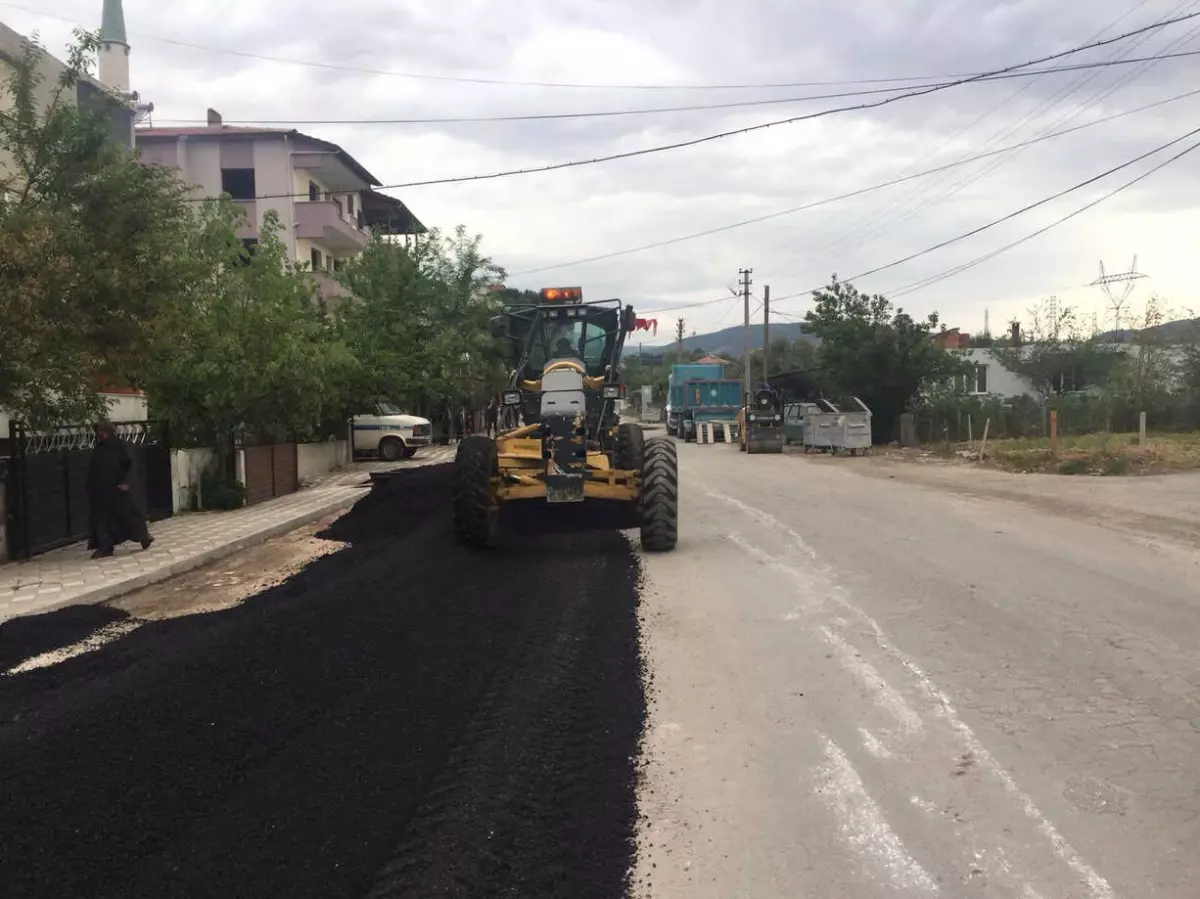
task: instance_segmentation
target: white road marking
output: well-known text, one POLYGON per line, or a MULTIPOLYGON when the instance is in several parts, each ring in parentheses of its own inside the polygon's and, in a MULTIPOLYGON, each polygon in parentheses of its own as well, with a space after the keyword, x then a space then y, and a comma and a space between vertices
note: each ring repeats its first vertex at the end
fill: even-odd
POLYGON ((818 597, 818 592, 824 585, 815 578, 804 579, 796 577, 797 571, 734 532, 725 536, 745 552, 753 556, 765 565, 778 568, 793 575, 794 579, 802 580, 806 590, 800 594, 800 602, 787 613, 784 620, 796 620, 802 616, 819 611, 824 607, 824 601, 818 597))
POLYGON ((913 795, 910 799, 911 804, 930 814, 937 814, 937 806, 932 802, 913 795))
POLYGON ((854 649, 839 636, 823 626, 820 630, 825 641, 833 649, 842 665, 851 672, 872 695, 876 703, 894 717, 907 734, 917 733, 923 729, 923 721, 894 687, 881 676, 876 668, 856 653, 854 649))
POLYGON ((840 832, 852 848, 862 856, 880 866, 894 887, 905 889, 918 889, 930 894, 938 893, 938 886, 921 865, 909 854, 899 837, 890 826, 878 805, 867 792, 861 778, 839 746, 826 736, 822 738, 828 762, 819 772, 821 796, 838 818, 840 832))
POLYGON ((859 733, 862 738, 864 747, 873 755, 878 758, 885 760, 892 758, 892 751, 870 731, 863 727, 859 727, 859 733))
MULTIPOLYGON (((877 622, 848 598, 828 565, 817 565, 809 571, 803 571, 771 557, 739 538, 734 540, 738 545, 751 550, 753 554, 787 571, 812 593, 819 575, 826 581, 824 593, 871 629, 878 646, 912 675, 927 698, 937 705, 939 713, 951 726, 982 768, 989 769, 1050 844, 1054 854, 1086 883, 1094 899, 1112 899, 1113 891, 1106 879, 1083 859, 983 744, 960 716, 948 697, 916 663, 891 642, 877 622)), ((704 489, 706 494, 738 509, 778 533, 785 534, 814 564, 819 562, 817 553, 799 534, 771 514, 715 491, 704 489)))
POLYGON ((80 655, 97 650, 106 644, 128 635, 142 625, 142 621, 135 619, 127 619, 101 627, 79 642, 34 656, 24 661, 5 672, 6 677, 53 666, 80 655))

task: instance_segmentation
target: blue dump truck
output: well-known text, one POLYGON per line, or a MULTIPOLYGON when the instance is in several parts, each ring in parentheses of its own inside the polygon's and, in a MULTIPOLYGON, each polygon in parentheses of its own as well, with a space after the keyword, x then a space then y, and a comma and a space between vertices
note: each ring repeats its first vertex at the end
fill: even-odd
POLYGON ((693 363, 673 365, 669 377, 669 394, 667 412, 668 432, 687 441, 696 440, 698 421, 734 421, 741 406, 742 384, 740 380, 724 378, 724 367, 720 363, 708 364, 693 363))

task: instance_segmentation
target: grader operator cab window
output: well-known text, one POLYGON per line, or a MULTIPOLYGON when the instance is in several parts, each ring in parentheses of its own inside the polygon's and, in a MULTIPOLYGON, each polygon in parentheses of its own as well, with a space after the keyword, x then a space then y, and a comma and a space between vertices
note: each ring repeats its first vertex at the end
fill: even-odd
POLYGON ((539 377, 547 362, 554 358, 573 357, 583 361, 589 375, 595 377, 604 376, 619 322, 616 310, 594 307, 576 307, 586 315, 563 317, 546 312, 535 321, 522 321, 524 334, 528 336, 532 332, 533 338, 529 343, 524 377, 530 379, 539 377))

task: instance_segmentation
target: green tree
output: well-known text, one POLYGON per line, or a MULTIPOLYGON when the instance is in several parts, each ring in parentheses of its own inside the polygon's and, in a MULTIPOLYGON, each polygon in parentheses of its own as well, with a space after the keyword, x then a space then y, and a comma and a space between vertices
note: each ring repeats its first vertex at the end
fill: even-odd
POLYGON ((996 346, 992 352, 1004 367, 1028 380, 1043 399, 1091 388, 1105 388, 1110 387, 1126 360, 1123 352, 1084 334, 1075 307, 1059 306, 1044 301, 1026 310, 1031 324, 1027 331, 1029 341, 1022 346, 996 346))
POLYGON ((28 41, 0 92, 8 95, 9 107, 0 113, 0 319, 4 324, 3 345, 0 349, 0 406, 13 416, 36 424, 86 419, 104 411, 95 390, 98 375, 117 380, 137 379, 153 322, 178 302, 181 294, 200 276, 195 260, 183 251, 180 236, 194 225, 183 187, 164 168, 141 165, 131 151, 111 140, 111 100, 81 110, 76 102, 76 86, 98 44, 96 36, 78 32, 61 75, 52 85, 44 82, 45 52, 35 41, 28 41))
POLYGON ((1179 381, 1182 388, 1196 402, 1200 402, 1200 319, 1191 314, 1189 324, 1182 331, 1179 347, 1179 381))
POLYGON ((1134 347, 1124 355, 1123 363, 1119 368, 1114 379, 1114 388, 1136 406, 1143 409, 1163 399, 1171 390, 1181 373, 1178 356, 1162 327, 1171 316, 1162 298, 1157 294, 1151 294, 1134 326, 1134 347))
POLYGON ((502 287, 495 292, 496 298, 506 305, 538 305, 541 301, 541 296, 539 292, 533 290, 502 287))
POLYGON ((503 386, 507 372, 507 348, 490 336, 489 319, 504 307, 495 286, 503 281, 504 271, 481 253, 481 236, 469 236, 462 225, 450 237, 435 231, 413 248, 379 239, 338 275, 357 300, 343 305, 340 315, 340 331, 357 363, 348 387, 358 403, 386 401, 434 412, 444 402, 479 404, 503 386))
POLYGON ((175 428, 195 440, 227 448, 230 436, 238 430, 268 441, 307 435, 320 423, 340 415, 354 360, 315 302, 313 286, 301 268, 289 259, 275 212, 264 215, 255 252, 249 255, 235 236, 242 212, 227 200, 205 203, 187 245, 203 264, 208 275, 188 291, 188 302, 163 321, 146 363, 144 381, 156 414, 169 418, 175 428))
POLYGON ((963 370, 962 360, 937 346, 931 338, 938 323, 936 312, 919 322, 881 295, 868 296, 834 276, 829 286, 813 293, 814 308, 805 315, 809 332, 821 340, 816 356, 819 375, 827 395, 856 395, 871 408, 875 440, 890 440, 896 431, 900 414, 910 409, 923 391, 946 383, 963 370))
MULTIPOLYGON (((767 352, 768 370, 771 375, 798 370, 806 370, 815 367, 817 354, 816 346, 812 341, 803 338, 792 340, 785 338, 778 338, 773 340, 767 352)), ((761 379, 764 369, 763 361, 764 349, 754 349, 751 354, 751 372, 756 380, 761 379)), ((741 367, 739 363, 739 377, 741 367)))

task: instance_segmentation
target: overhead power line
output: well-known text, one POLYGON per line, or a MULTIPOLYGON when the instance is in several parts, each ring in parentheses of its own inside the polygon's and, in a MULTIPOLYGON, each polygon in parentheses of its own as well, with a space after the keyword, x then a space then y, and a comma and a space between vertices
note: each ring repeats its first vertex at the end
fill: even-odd
MULTIPOLYGON (((887 216, 877 217, 868 230, 848 233, 842 240, 825 244, 824 251, 837 253, 839 247, 853 246, 860 251, 884 233, 902 226, 933 207, 947 201, 971 185, 978 182, 1023 155, 1023 149, 992 160, 978 171, 962 174, 940 197, 931 188, 913 205, 889 222, 887 216)), ((1035 137, 1066 125, 1156 65, 1158 60, 1153 58, 1132 70, 1124 70, 1116 82, 1098 91, 1081 104, 1059 116, 1035 132, 1035 137)), ((1036 109, 1024 115, 1009 127, 998 132, 990 139, 997 142, 1015 137, 1023 125, 1062 102, 1102 74, 1098 69, 1082 75, 1058 91, 1036 109)), ((1194 36, 1194 29, 1163 50, 1166 54, 1174 51, 1194 36)), ((1128 47, 1118 49, 1118 53, 1131 51, 1154 35, 1147 33, 1132 41, 1128 47)), ((1185 7, 1196 9, 1200 4, 1195 0, 1186 0, 1169 12, 1167 17, 1185 7)), ((1116 58, 1105 62, 1118 62, 1116 58)))
MULTIPOLYGON (((560 82, 449 75, 373 68, 311 60, 283 57, 215 46, 129 30, 130 35, 157 43, 254 60, 334 71, 428 81, 499 86, 596 90, 679 91, 749 90, 809 87, 829 87, 850 85, 911 83, 925 81, 954 81, 973 78, 987 73, 956 73, 855 79, 699 84, 625 84, 560 82)), ((0 5, 43 18, 60 21, 82 29, 90 27, 72 18, 4 0, 0 0, 0 5)))
MULTIPOLYGON (((238 125, 300 126, 321 125, 412 125, 490 123, 584 119, 667 114, 686 112, 749 108, 899 92, 908 89, 903 87, 879 88, 746 101, 647 108, 575 112, 474 116, 451 116, 416 118, 368 118, 316 119, 288 118, 278 119, 258 118, 240 119, 223 117, 223 123, 238 125)), ((1013 72, 979 78, 975 83, 1007 79, 1039 77, 1043 75, 1195 56, 1200 56, 1200 49, 1145 57, 1091 62, 1013 72)), ((159 121, 174 124, 193 124, 206 123, 207 119, 185 118, 172 118, 159 121)), ((949 87, 949 81, 924 87, 949 87)))
MULTIPOLYGON (((379 190, 399 189, 455 183, 475 182, 513 176, 546 172, 644 156, 689 147, 787 124, 820 118, 835 114, 883 107, 901 100, 922 96, 979 80, 988 75, 996 75, 1048 62, 1098 47, 1109 45, 1136 35, 1200 16, 1199 12, 1153 23, 1113 37, 1087 43, 1077 47, 960 80, 922 88, 871 102, 822 110, 755 125, 720 132, 682 141, 586 159, 552 164, 525 169, 506 170, 492 173, 419 180, 383 186, 379 190)), ((305 192, 257 195, 255 200, 284 199, 302 199, 308 196, 305 192)))
MULTIPOLYGON (((823 223, 819 237, 809 233, 791 241, 792 246, 809 244, 815 237, 818 246, 809 248, 802 254, 817 257, 837 253, 842 247, 853 246, 858 253, 882 233, 914 217, 922 210, 945 201, 974 178, 963 178, 939 197, 937 188, 956 173, 950 172, 927 183, 916 185, 902 196, 893 198, 885 209, 867 210, 843 227, 832 231, 829 223, 823 223)), ((991 134, 979 149, 989 149, 1015 137, 1023 124, 1068 96, 1084 81, 1095 76, 1099 70, 1094 70, 1057 91, 1034 111, 1021 114, 1014 123, 991 134)), ((940 146, 949 146, 961 136, 1028 92, 1043 79, 1036 78, 1029 80, 956 133, 946 138, 940 146)), ((1147 32, 1130 41, 1117 45, 1101 62, 1112 62, 1127 57, 1144 41, 1154 36, 1154 32, 1147 32)), ((1139 0, 1136 4, 1086 39, 1099 40, 1149 1, 1139 0)), ((1021 155, 1017 152, 993 160, 986 171, 992 171, 1021 155)), ((1179 5, 1158 18, 1165 19, 1179 13, 1190 0, 1184 0, 1179 5)), ((1033 136, 1046 132, 1066 123, 1056 121, 1033 136)))
MULTIPOLYGON (((1200 134, 1200 128, 1196 128, 1160 146, 1074 185, 977 227, 915 253, 842 279, 847 283, 899 266, 971 237, 1009 221, 1027 212, 1081 189, 1200 134)), ((1128 186, 1134 184, 1192 151, 1200 144, 1195 144, 1121 187, 1079 210, 1089 209, 1128 186)), ((823 288, 815 287, 776 298, 775 302, 807 295, 823 288)), ((1045 228, 1031 236, 1044 233, 1045 228)))
POLYGON ((1200 89, 1192 91, 1054 132, 1041 135, 1026 141, 963 158, 932 168, 901 176, 863 188, 755 217, 700 231, 596 255, 512 273, 509 277, 517 277, 610 259, 676 244, 752 225, 853 198, 959 167, 1073 133, 1185 99, 1200 95, 1200 89))
POLYGON ((1039 236, 1093 208, 1103 202, 1131 187, 1199 148, 1200 142, 1196 142, 1156 166, 1083 206, 1037 230, 997 249, 939 274, 905 286, 889 294, 894 297, 906 295, 975 267, 1039 236))
POLYGON ((700 301, 664 307, 644 308, 639 311, 650 313, 672 312, 680 310, 704 307, 710 306, 722 303, 728 303, 741 302, 741 295, 734 295, 711 300, 700 301))

